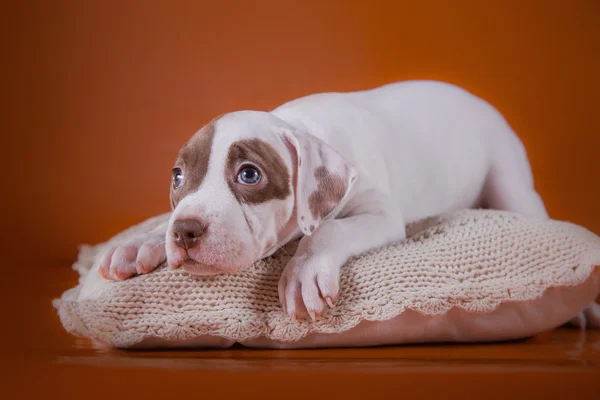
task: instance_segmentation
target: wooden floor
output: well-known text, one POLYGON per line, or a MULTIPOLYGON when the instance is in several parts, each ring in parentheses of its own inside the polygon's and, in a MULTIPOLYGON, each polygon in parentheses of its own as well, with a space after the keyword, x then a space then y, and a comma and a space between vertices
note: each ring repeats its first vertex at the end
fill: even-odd
POLYGON ((122 398, 166 399, 251 398, 329 398, 395 398, 402 399, 425 398, 475 398, 479 399, 496 398, 537 398, 600 399, 600 332, 561 328, 526 340, 484 345, 437 345, 328 350, 266 351, 238 348, 222 351, 102 351, 94 349, 87 341, 72 337, 64 331, 50 301, 64 290, 76 284, 77 276, 67 265, 56 265, 36 269, 35 273, 26 268, 9 270, 2 281, 5 308, 10 323, 2 327, 4 349, 3 354, 2 390, 13 398, 107 399, 122 398))

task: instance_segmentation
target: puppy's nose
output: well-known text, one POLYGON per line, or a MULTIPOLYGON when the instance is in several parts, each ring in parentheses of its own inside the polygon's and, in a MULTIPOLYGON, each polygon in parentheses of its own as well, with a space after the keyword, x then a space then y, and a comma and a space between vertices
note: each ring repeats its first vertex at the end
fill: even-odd
POLYGON ((207 227, 207 224, 197 219, 186 219, 182 220, 176 220, 173 224, 173 240, 177 246, 185 249, 189 249, 195 246, 199 242, 207 227))

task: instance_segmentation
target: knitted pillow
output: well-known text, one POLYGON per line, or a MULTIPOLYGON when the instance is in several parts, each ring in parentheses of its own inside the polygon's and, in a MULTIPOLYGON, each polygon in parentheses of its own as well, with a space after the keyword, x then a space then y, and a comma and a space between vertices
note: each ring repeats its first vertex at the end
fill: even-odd
POLYGON ((292 321, 282 310, 278 300, 277 287, 279 276, 298 243, 291 243, 273 256, 257 262, 247 270, 234 274, 209 277, 196 277, 163 266, 151 273, 120 282, 106 281, 97 275, 97 262, 105 246, 163 221, 168 215, 157 217, 122 233, 103 245, 82 247, 75 268, 81 275, 80 284, 64 293, 54 304, 65 328, 73 334, 90 338, 96 343, 118 347, 227 347, 237 342, 252 347, 291 348, 382 345, 421 342, 465 342, 502 340, 526 337, 561 325, 575 316, 595 299, 600 291, 600 238, 583 228, 566 222, 536 220, 505 212, 480 210, 467 210, 432 218, 409 226, 409 239, 404 242, 373 250, 350 260, 342 270, 340 295, 335 305, 314 322, 307 320, 292 321))

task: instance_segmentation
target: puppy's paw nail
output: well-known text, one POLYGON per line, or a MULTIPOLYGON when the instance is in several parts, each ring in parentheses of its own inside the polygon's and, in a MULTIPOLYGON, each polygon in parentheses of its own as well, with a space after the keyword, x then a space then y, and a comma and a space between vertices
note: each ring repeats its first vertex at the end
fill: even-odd
POLYGON ((128 275, 114 268, 111 268, 110 273, 114 280, 124 280, 129 277, 128 276, 128 275))
POLYGON ((310 310, 308 310, 308 313, 310 317, 313 322, 316 321, 316 316, 314 311, 310 310))
POLYGON ((329 306, 329 307, 333 308, 334 306, 334 304, 331 298, 332 297, 327 296, 325 300, 326 300, 326 301, 329 306))

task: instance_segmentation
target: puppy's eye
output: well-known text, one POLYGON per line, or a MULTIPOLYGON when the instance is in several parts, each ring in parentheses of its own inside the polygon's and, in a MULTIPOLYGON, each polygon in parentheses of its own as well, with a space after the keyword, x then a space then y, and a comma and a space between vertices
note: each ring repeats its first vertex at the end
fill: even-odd
POLYGON ((172 183, 174 188, 176 189, 180 187, 183 183, 183 178, 184 178, 182 170, 179 168, 174 168, 172 171, 172 183))
POLYGON ((260 182, 261 178, 261 174, 255 167, 249 166, 244 166, 239 173, 237 179, 238 183, 246 185, 255 185, 260 182))

